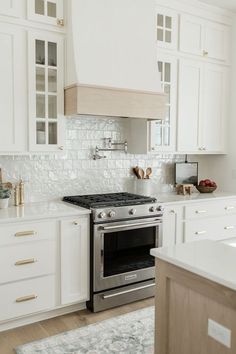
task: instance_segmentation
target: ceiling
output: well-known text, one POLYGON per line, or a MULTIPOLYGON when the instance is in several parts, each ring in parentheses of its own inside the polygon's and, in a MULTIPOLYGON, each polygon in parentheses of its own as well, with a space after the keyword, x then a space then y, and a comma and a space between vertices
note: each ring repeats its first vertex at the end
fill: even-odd
POLYGON ((207 4, 214 5, 220 7, 236 12, 236 0, 199 0, 207 4))

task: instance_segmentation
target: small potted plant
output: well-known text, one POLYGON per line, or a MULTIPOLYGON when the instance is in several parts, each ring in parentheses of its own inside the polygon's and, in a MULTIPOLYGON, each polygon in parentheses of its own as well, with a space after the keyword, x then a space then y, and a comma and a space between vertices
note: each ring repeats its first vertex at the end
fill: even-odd
POLYGON ((9 201, 11 194, 11 189, 6 187, 6 186, 3 185, 5 184, 0 184, 0 209, 4 209, 8 207, 9 201))

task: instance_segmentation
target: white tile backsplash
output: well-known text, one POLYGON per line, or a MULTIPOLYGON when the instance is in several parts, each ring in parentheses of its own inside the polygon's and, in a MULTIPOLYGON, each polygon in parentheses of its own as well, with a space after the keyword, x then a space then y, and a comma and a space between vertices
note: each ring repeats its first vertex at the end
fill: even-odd
POLYGON ((96 145, 103 146, 103 138, 111 138, 117 141, 124 141, 126 137, 127 119, 121 118, 79 117, 66 119, 66 137, 65 150, 59 153, 41 154, 35 154, 20 156, 0 156, 0 164, 3 170, 4 179, 9 181, 16 182, 21 176, 26 182, 26 201, 46 201, 66 195, 126 191, 132 191, 134 184, 134 177, 132 173, 131 168, 137 165, 144 168, 151 166, 153 169, 153 183, 158 191, 165 185, 173 184, 174 168, 174 162, 183 160, 183 156, 179 155, 161 154, 134 155, 116 151, 105 153, 108 158, 95 161, 91 159, 96 145))

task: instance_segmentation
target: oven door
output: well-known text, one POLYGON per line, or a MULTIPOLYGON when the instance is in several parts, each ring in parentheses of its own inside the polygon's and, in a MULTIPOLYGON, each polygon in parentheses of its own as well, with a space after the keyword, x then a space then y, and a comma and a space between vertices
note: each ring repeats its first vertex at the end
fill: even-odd
POLYGON ((147 218, 94 225, 94 292, 113 288, 154 278, 155 277, 154 264, 154 258, 150 254, 150 249, 160 247, 162 243, 162 219, 157 217, 155 218, 147 218))

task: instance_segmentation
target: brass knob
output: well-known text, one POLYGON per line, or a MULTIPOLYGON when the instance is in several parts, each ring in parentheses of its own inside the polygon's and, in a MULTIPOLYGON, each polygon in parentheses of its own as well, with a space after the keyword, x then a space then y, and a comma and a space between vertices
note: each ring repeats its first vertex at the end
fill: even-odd
POLYGON ((61 146, 60 145, 59 150, 64 150, 64 148, 65 147, 61 146))
POLYGON ((63 27, 64 25, 64 19, 57 19, 57 25, 63 27))
POLYGON ((203 56, 208 56, 209 52, 208 54, 208 51, 203 50, 203 56))
POLYGON ((74 221, 74 225, 79 225, 79 222, 78 221, 74 221))

